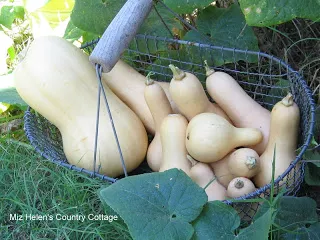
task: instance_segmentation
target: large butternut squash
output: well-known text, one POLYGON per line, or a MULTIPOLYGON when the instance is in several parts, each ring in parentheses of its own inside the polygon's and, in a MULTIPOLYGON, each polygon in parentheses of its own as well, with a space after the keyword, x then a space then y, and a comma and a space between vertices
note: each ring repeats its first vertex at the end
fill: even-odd
MULTIPOLYGON (((284 172, 295 158, 298 139, 298 134, 300 119, 300 111, 298 105, 293 101, 293 97, 290 92, 284 99, 275 104, 271 112, 271 119, 269 140, 265 152, 260 156, 261 170, 254 178, 254 182, 259 188, 270 183, 272 179, 272 164, 274 158, 275 160, 275 170, 274 177, 275 179, 284 173, 284 172)), ((289 186, 295 178, 293 178, 288 181, 289 186)), ((287 181, 286 177, 283 182, 287 181)))
MULTIPOLYGON (((97 99, 98 87, 95 70, 87 55, 67 41, 59 37, 48 36, 35 39, 29 48, 25 57, 16 68, 14 72, 14 77, 16 88, 21 97, 34 109, 55 125, 61 132, 63 143, 63 149, 70 164, 92 170, 94 165, 93 161, 97 99)), ((104 84, 106 93, 126 165, 129 172, 137 167, 143 161, 146 154, 148 142, 146 131, 140 119, 104 84)), ((108 114, 102 96, 101 99, 101 106, 96 168, 100 173, 115 177, 123 173, 120 159, 108 114)))

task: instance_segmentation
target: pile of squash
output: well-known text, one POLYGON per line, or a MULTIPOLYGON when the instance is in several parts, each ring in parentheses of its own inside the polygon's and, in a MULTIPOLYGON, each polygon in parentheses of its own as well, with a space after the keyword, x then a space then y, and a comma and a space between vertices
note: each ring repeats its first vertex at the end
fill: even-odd
MULTIPOLYGON (((110 73, 102 73, 102 83, 105 89, 126 167, 128 172, 134 170, 146 159, 152 171, 163 171, 173 168, 181 169, 206 191, 209 200, 219 200, 241 196, 270 183, 272 175, 272 162, 275 157, 275 178, 281 175, 295 158, 300 117, 299 109, 290 93, 280 101, 274 105, 271 112, 264 108, 251 98, 231 76, 224 72, 216 72, 205 63, 206 81, 206 90, 215 102, 209 100, 201 83, 195 75, 184 71, 173 65, 169 65, 173 75, 171 83, 152 80, 151 75, 144 76, 120 59, 110 73), (154 136, 149 144, 148 135, 154 136)), ((98 89, 97 78, 94 66, 90 63, 88 55, 69 42, 59 37, 47 36, 35 39, 29 47, 24 58, 15 69, 14 74, 16 88, 21 97, 35 110, 56 126, 61 132, 64 151, 69 163, 90 170, 94 170, 112 177, 122 175, 123 171, 109 116, 102 97, 100 109, 97 160, 95 165, 93 160, 94 152, 98 89)))

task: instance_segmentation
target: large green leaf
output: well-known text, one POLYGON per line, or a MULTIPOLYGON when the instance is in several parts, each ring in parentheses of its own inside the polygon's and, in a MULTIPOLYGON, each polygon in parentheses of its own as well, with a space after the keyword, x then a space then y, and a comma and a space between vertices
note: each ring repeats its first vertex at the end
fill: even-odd
POLYGON ((283 234, 280 239, 283 240, 320 240, 320 222, 318 222, 308 227, 304 227, 297 229, 296 230, 292 232, 288 232, 283 234))
POLYGON ((211 3, 214 1, 210 0, 164 0, 163 2, 170 8, 177 13, 191 13, 197 8, 201 8, 199 9, 206 7, 211 3))
POLYGON ((192 181, 182 170, 173 169, 163 172, 148 173, 125 178, 100 191, 100 195, 103 201, 118 213, 127 224, 133 238, 141 240, 146 239, 177 239, 186 240, 191 238, 194 231, 190 222, 194 220, 201 212, 205 203, 207 202, 207 196, 202 188, 192 181))
POLYGON ((292 231, 300 227, 304 227, 308 224, 316 222, 318 218, 316 210, 316 203, 313 199, 306 197, 300 197, 300 198, 289 196, 284 196, 279 200, 278 210, 274 222, 279 226, 287 230, 292 231))
POLYGON ((268 235, 269 229, 272 224, 272 210, 268 209, 267 211, 254 221, 253 221, 251 225, 243 229, 236 236, 236 229, 238 229, 240 225, 240 219, 235 209, 219 201, 208 202, 200 215, 193 224, 195 229, 195 233, 193 239, 198 240, 216 239, 219 240, 236 240, 234 239, 245 240, 255 239, 268 240, 268 235))
POLYGON ((212 239, 227 240, 235 238, 235 230, 239 227, 240 223, 240 219, 235 209, 219 201, 215 201, 211 202, 208 202, 205 206, 199 217, 195 220, 193 224, 195 231, 193 239, 198 240, 212 239))
MULTIPOLYGON (((199 13, 199 16, 196 22, 197 29, 200 33, 194 30, 190 31, 185 35, 184 39, 196 42, 201 42, 223 47, 253 50, 258 51, 259 49, 257 39, 251 27, 247 26, 244 17, 237 4, 233 4, 227 9, 218 8, 213 6, 208 7, 199 13)), ((251 62, 256 62, 258 57, 251 55, 247 55, 244 53, 238 53, 237 52, 222 50, 215 50, 211 53, 208 52, 206 58, 209 59, 213 57, 215 65, 220 65, 228 62, 232 62, 240 60, 245 60, 251 62)))
POLYGON ((274 25, 283 23, 298 17, 299 18, 307 18, 316 21, 320 20, 320 0, 309 0, 305 1, 297 0, 262 0, 258 1, 254 0, 239 0, 240 5, 243 13, 249 26, 259 26, 261 27, 274 25))

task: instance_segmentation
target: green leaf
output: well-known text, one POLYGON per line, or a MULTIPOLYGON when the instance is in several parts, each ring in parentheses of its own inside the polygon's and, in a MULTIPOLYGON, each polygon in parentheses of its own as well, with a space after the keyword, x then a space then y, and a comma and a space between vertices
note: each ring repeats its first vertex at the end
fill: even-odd
POLYGON ((240 5, 241 9, 245 16, 248 25, 253 26, 258 26, 262 27, 280 24, 291 20, 295 18, 307 18, 316 21, 320 20, 319 8, 320 9, 320 0, 307 0, 309 1, 293 0, 288 1, 286 0, 263 0, 259 1, 253 0, 239 0, 240 5))
POLYGON ((259 239, 260 240, 268 240, 269 230, 273 222, 272 215, 272 209, 268 209, 264 214, 251 223, 248 227, 241 230, 236 239, 243 240, 259 239))
POLYGON ((240 219, 235 209, 219 201, 214 201, 212 202, 208 202, 205 206, 199 217, 193 222, 195 232, 193 238, 193 239, 198 240, 204 240, 208 239, 223 240, 235 239, 235 230, 239 227, 240 223, 240 219))
MULTIPOLYGON (((257 39, 251 27, 247 26, 244 17, 237 4, 232 4, 228 9, 219 8, 212 6, 208 7, 199 13, 199 16, 196 22, 197 29, 201 34, 193 30, 189 31, 184 38, 186 40, 211 44, 218 46, 248 50, 258 51, 259 49, 257 39)), ((251 55, 247 55, 244 53, 235 53, 232 51, 228 52, 224 51, 222 55, 221 50, 214 50, 212 54, 207 53, 206 59, 214 58, 214 64, 218 66, 228 62, 234 62, 240 60, 245 60, 249 62, 255 62, 258 60, 256 56, 251 55)))
POLYGON ((320 238, 320 222, 318 222, 316 223, 309 226, 311 227, 304 227, 296 229, 294 232, 289 232, 282 235, 280 239, 283 240, 319 240, 320 238))
POLYGON ((13 79, 13 75, 11 74, 6 75, 0 76, 0 102, 5 103, 23 106, 27 106, 27 105, 21 98, 17 92, 14 86, 13 79))
POLYGON ((120 180, 105 189, 101 190, 100 194, 103 201, 116 211, 126 223, 133 238, 136 239, 190 239, 194 231, 190 222, 194 220, 200 213, 204 205, 207 201, 207 196, 204 190, 191 180, 182 170, 172 169, 167 171, 142 174, 128 177, 120 180))
POLYGON ((320 186, 320 167, 313 163, 307 163, 305 177, 305 181, 308 185, 313 186, 320 186))
POLYGON ((1 7, 0 16, 0 24, 1 24, 7 28, 11 30, 12 24, 16 18, 24 19, 24 9, 22 6, 18 6, 6 5, 1 7))
POLYGON ((290 231, 294 230, 300 227, 304 227, 306 224, 316 222, 318 219, 316 208, 317 204, 313 199, 306 197, 301 197, 283 196, 279 202, 278 208, 274 222, 278 225, 290 231))
POLYGON ((319 152, 315 150, 316 151, 307 150, 304 154, 303 156, 305 160, 311 161, 315 161, 313 162, 312 163, 318 167, 320 167, 320 154, 319 152))
POLYGON ((12 47, 9 47, 7 51, 11 61, 14 61, 15 57, 16 57, 16 53, 14 47, 15 46, 10 46, 12 47))
MULTIPOLYGON (((102 35, 105 30, 119 11, 126 1, 124 0, 106 0, 103 2, 100 0, 78 0, 75 4, 74 8, 71 15, 71 19, 74 25, 82 30, 91 32, 97 34, 102 35)), ((141 27, 138 32, 141 33, 146 33, 150 35, 157 35, 163 37, 172 37, 153 8, 149 15, 141 27)), ((178 29, 182 29, 182 26, 174 19, 173 15, 160 6, 156 6, 158 11, 169 28, 171 30, 178 29)))
POLYGON ((164 0, 164 3, 170 8, 177 13, 191 13, 197 8, 203 8, 207 7, 211 2, 212 4, 212 0, 164 0))
POLYGON ((1 24, 7 28, 11 29, 11 26, 15 18, 14 11, 14 7, 12 6, 4 6, 1 8, 0 17, 0 24, 1 24))

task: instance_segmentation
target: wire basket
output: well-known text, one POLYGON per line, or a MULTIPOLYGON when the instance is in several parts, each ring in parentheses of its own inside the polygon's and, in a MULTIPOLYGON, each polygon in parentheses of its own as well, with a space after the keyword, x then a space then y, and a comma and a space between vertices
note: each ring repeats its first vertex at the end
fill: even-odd
MULTIPOLYGON (((296 195, 304 176, 304 165, 302 161, 303 154, 311 141, 314 123, 314 104, 311 91, 300 74, 282 61, 268 54, 246 50, 233 49, 192 42, 145 35, 136 35, 134 39, 124 53, 122 59, 144 75, 151 71, 155 73, 154 79, 161 81, 171 81, 172 73, 167 65, 173 64, 183 70, 194 73, 203 84, 205 80, 205 73, 203 63, 205 59, 216 71, 223 71, 233 76, 247 93, 260 104, 271 111, 273 105, 284 97, 290 91, 300 109, 301 115, 299 135, 299 143, 300 151, 296 158, 282 175, 275 180, 276 192, 284 183, 286 187, 286 195, 296 195), (286 183, 279 182, 286 176, 286 183)), ((58 165, 112 182, 117 180, 107 176, 68 164, 62 146, 62 138, 57 128, 40 115, 29 108, 24 115, 26 136, 38 152, 47 159, 58 165)), ((226 199, 225 203, 232 204, 246 217, 250 220, 258 206, 255 202, 251 205, 235 203, 226 199)), ((264 196, 268 196, 269 184, 248 195, 237 199, 245 199, 264 196)), ((82 49, 90 55, 98 40, 83 45, 82 49)), ((151 171, 145 161, 133 174, 151 171)))

